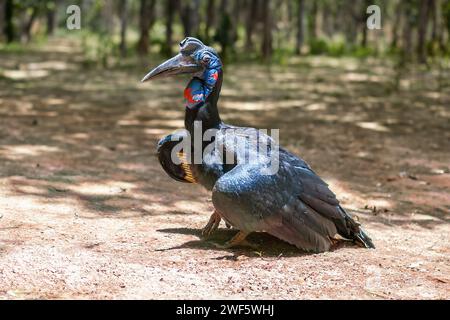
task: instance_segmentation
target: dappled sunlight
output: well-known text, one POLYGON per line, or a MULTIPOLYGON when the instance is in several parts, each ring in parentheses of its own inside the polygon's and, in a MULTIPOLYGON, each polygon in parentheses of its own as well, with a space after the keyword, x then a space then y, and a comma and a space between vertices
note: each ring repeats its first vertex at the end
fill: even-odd
POLYGON ((355 70, 359 68, 358 60, 353 59, 344 57, 334 58, 322 56, 310 56, 312 57, 308 57, 308 63, 313 67, 329 67, 338 69, 342 68, 346 68, 346 70, 355 70))
POLYGON ((221 105, 224 109, 233 110, 256 111, 264 111, 286 109, 300 107, 307 103, 305 102, 307 101, 301 100, 288 99, 290 100, 262 101, 251 102, 249 101, 227 101, 222 103, 221 105))
POLYGON ((382 199, 378 198, 380 199, 368 199, 366 206, 368 207, 381 209, 386 210, 391 210, 393 207, 393 203, 392 199, 387 200, 383 198, 382 199))
POLYGON ((140 121, 136 119, 122 119, 124 120, 120 120, 116 123, 120 126, 133 126, 142 125, 141 121, 140 121))
POLYGON ((209 210, 208 205, 203 201, 178 201, 174 203, 165 204, 160 202, 151 203, 143 205, 142 209, 147 212, 160 215, 167 214, 182 214, 186 215, 193 214, 197 215, 198 214, 209 210))
POLYGON ((75 45, 74 44, 74 43, 69 41, 65 41, 65 39, 49 39, 49 42, 50 46, 46 47, 40 48, 40 51, 44 52, 62 54, 66 54, 73 55, 80 54, 80 47, 75 45))
POLYGON ((59 152, 60 150, 59 148, 54 146, 38 145, 12 145, 10 146, 0 146, 0 156, 7 159, 14 160, 21 160, 25 158, 30 157, 40 156, 51 153, 59 152))
POLYGON ((311 103, 313 104, 308 104, 305 108, 306 110, 311 111, 323 111, 327 109, 327 105, 323 103, 311 103))
POLYGON ((51 71, 64 71, 75 70, 76 66, 72 64, 65 61, 49 60, 50 61, 34 62, 22 62, 14 69, 7 69, 0 71, 0 75, 8 79, 15 80, 29 80, 45 78, 51 75, 51 71))
MULTIPOLYGON (((38 194, 37 195, 24 197, 23 195, 10 195, 6 198, 0 197, 0 210, 3 214, 5 219, 7 220, 15 218, 15 212, 25 212, 30 213, 26 220, 22 219, 21 223, 40 223, 40 228, 53 224, 48 218, 48 216, 55 216, 60 217, 65 215, 72 216, 77 211, 76 206, 76 199, 64 199, 64 201, 53 199, 50 202, 38 194), (37 214, 37 212, 45 212, 45 214, 37 214)), ((55 219, 54 224, 59 223, 55 219)))
POLYGON ((43 103, 46 105, 51 106, 64 105, 68 103, 65 99, 59 98, 50 97, 43 100, 43 103))
POLYGON ((184 120, 167 120, 163 119, 165 120, 153 120, 147 121, 145 122, 147 126, 152 127, 174 128, 175 129, 183 128, 184 126, 184 120))
POLYGON ((70 134, 69 137, 77 140, 85 140, 89 139, 90 136, 87 133, 79 132, 78 133, 70 134))
POLYGON ((187 200, 183 200, 174 202, 173 206, 180 211, 195 212, 203 212, 208 210, 208 203, 205 198, 205 200, 201 202, 195 202, 187 200))
POLYGON ((347 73, 341 76, 343 81, 358 82, 371 82, 380 83, 386 81, 385 77, 373 75, 365 73, 347 73))
POLYGON ((49 61, 39 62, 25 63, 27 64, 22 63, 20 66, 20 69, 31 70, 60 70, 58 71, 65 70, 73 70, 77 68, 74 64, 68 63, 64 61, 59 61, 51 60, 49 61))
MULTIPOLYGON (((439 218, 434 216, 424 214, 413 212, 410 216, 411 222, 431 222, 429 221, 438 222, 436 223, 442 222, 442 219, 439 218)), ((447 222, 450 222, 450 221, 447 217, 447 222)))
POLYGON ((141 163, 122 163, 124 162, 117 164, 117 168, 122 170, 131 171, 136 173, 140 172, 144 172, 148 170, 149 170, 149 166, 141 163))
POLYGON ((6 100, 5 98, 5 102, 9 105, 10 104, 14 106, 15 110, 18 114, 25 115, 35 115, 36 113, 37 112, 33 110, 34 104, 31 102, 26 101, 22 101, 6 100))
POLYGON ((256 110, 267 110, 267 107, 265 102, 233 102, 229 101, 231 102, 223 102, 222 104, 223 108, 237 110, 255 111, 256 110))
MULTIPOLYGON (((256 267, 262 273, 274 270, 272 264, 289 263, 287 271, 311 270, 318 258, 325 269, 338 265, 347 267, 359 258, 362 264, 386 270, 391 260, 404 271, 428 267, 426 262, 412 263, 406 258, 427 261, 433 256, 443 264, 438 267, 444 270, 448 248, 449 204, 448 111, 448 93, 424 89, 412 78, 407 91, 404 86, 397 92, 392 91, 391 77, 394 72, 388 63, 347 58, 307 57, 289 60, 286 66, 227 65, 219 106, 222 119, 231 124, 261 128, 280 128, 281 146, 305 159, 330 186, 344 208, 359 221, 374 240, 377 250, 363 250, 346 244, 331 252, 319 255, 307 255, 284 243, 260 233, 250 235, 251 242, 261 245, 260 249, 217 250, 210 242, 227 241, 236 231, 226 229, 224 222, 211 240, 201 239, 201 231, 213 209, 210 192, 197 185, 178 183, 167 176, 158 163, 156 148, 159 138, 185 126, 183 92, 188 79, 180 77, 142 84, 138 81, 148 71, 125 67, 113 68, 80 67, 79 59, 61 45, 61 53, 46 58, 40 51, 22 57, 19 64, 14 56, 0 61, 3 70, 23 72, 0 78, 0 137, 0 253, 4 260, 17 261, 26 268, 33 263, 40 266, 43 258, 53 262, 44 270, 35 271, 64 278, 64 285, 75 283, 73 272, 94 271, 81 281, 97 284, 98 275, 107 274, 108 281, 121 288, 120 274, 135 275, 138 268, 151 272, 153 277, 136 279, 136 283, 162 283, 160 272, 192 272, 195 261, 201 260, 200 268, 222 263, 232 274, 236 263, 248 269, 256 267), (53 263, 65 266, 55 274, 53 263), (177 263, 185 264, 186 269, 178 270, 177 263), (297 263, 306 263, 301 267, 291 267, 297 263), (412 248, 423 252, 410 254, 412 248), (27 77, 38 71, 36 78, 27 77), (404 255, 398 260, 398 251, 404 255)), ((337 280, 344 270, 323 273, 326 277, 337 280)), ((299 281, 309 285, 309 279, 317 279, 317 273, 299 281)))
POLYGON ((12 177, 4 178, 0 179, 1 182, 4 186, 8 186, 6 190, 11 196, 19 194, 25 194, 35 196, 48 196, 48 189, 45 181, 33 180, 28 179, 24 177, 16 176, 12 177))
POLYGON ((155 128, 153 129, 149 128, 144 130, 144 133, 148 135, 157 136, 161 137, 169 133, 167 132, 169 131, 160 129, 155 128))
MULTIPOLYGON (((72 73, 73 62, 61 63, 56 58, 44 62, 26 61, 27 72, 44 70, 53 72, 42 81, 6 83, 7 88, 14 86, 14 90, 2 91, 1 105, 10 108, 2 122, 4 138, 0 151, 4 164, 0 182, 2 193, 8 195, 2 204, 11 208, 13 199, 30 199, 31 203, 20 209, 25 211, 34 205, 53 214, 60 212, 87 218, 124 218, 156 216, 178 219, 178 215, 190 215, 196 226, 202 225, 209 215, 212 204, 206 200, 209 194, 198 187, 172 182, 159 167, 156 156, 156 142, 165 135, 184 126, 183 88, 188 80, 182 77, 140 84, 139 79, 145 72, 106 70, 88 70, 72 73), (52 140, 52 146, 43 142, 52 140)), ((345 208, 371 223, 390 226, 407 222, 418 207, 424 206, 417 219, 419 225, 433 228, 440 218, 433 214, 433 202, 443 202, 439 207, 442 211, 446 204, 442 190, 446 183, 442 173, 422 178, 427 184, 408 179, 385 181, 405 170, 446 170, 448 163, 443 155, 419 157, 425 147, 438 146, 431 150, 444 150, 443 135, 436 134, 429 144, 421 128, 432 121, 437 130, 444 127, 448 111, 442 104, 447 95, 435 92, 405 91, 388 97, 381 89, 390 73, 387 67, 365 66, 356 59, 337 59, 326 57, 305 57, 298 66, 279 67, 227 65, 221 98, 219 103, 222 119, 233 124, 263 128, 279 127, 284 147, 306 158, 317 172, 327 172, 325 177, 345 208), (400 188, 410 188, 409 194, 397 195, 400 188), (389 140, 380 141, 380 133, 389 140)), ((7 70, 16 68, 13 64, 7 70)))
MULTIPOLYGON (((399 1, 374 1, 382 15, 380 30, 378 14, 366 13, 367 0, 343 5, 341 1, 172 1, 168 7, 165 1, 72 1, 81 8, 81 30, 77 30, 78 11, 67 1, 0 1, 0 17, 5 12, 0 48, 0 299, 204 299, 448 299, 450 295, 450 66, 447 25, 448 0, 410 1, 411 9, 399 1), (282 167, 279 185, 262 190, 273 179, 252 177, 252 170, 234 171, 237 202, 224 209, 214 191, 222 189, 217 185, 207 189, 198 183, 180 183, 167 174, 161 165, 165 157, 158 154, 158 140, 185 127, 185 116, 190 113, 183 93, 192 77, 202 77, 201 72, 189 74, 188 54, 205 68, 215 68, 212 52, 183 50, 182 75, 172 76, 177 68, 170 65, 167 75, 142 84, 141 79, 152 69, 180 52, 180 42, 190 30, 201 34, 205 44, 215 49, 222 60, 223 79, 218 106, 221 120, 229 125, 260 129, 276 138, 283 149, 302 159, 295 160, 282 152, 292 167, 282 167), (339 207, 320 179, 327 183, 341 206, 373 241, 376 249, 367 250, 351 239, 317 239, 315 246, 330 240, 330 251, 318 253, 306 252, 265 232, 278 230, 283 238, 311 238, 310 225, 319 233, 328 233, 335 223, 340 235, 346 235, 338 216, 339 207), (217 203, 218 213, 244 220, 240 231, 223 220, 210 236, 204 230, 217 203), (220 247, 241 231, 250 231, 245 245, 231 248, 220 247), (243 193, 260 194, 252 204, 237 192, 246 181, 255 182, 243 193), (375 31, 365 28, 364 16, 369 17, 368 26, 375 21, 375 31), (410 12, 418 19, 407 19, 410 12), (261 212, 261 205, 272 209, 261 212), (320 215, 308 214, 309 208, 320 215), (247 210, 254 218, 244 217, 247 210), (273 194, 264 198, 270 188, 273 194)), ((184 164, 175 171, 190 181, 191 174, 184 164)), ((199 104, 196 117, 211 112, 199 104)), ((231 176, 232 166, 224 166, 222 174, 231 176)), ((206 171, 205 180, 215 180, 214 172, 206 171)), ((215 114, 208 115, 217 127, 215 114)), ((343 224, 353 229, 353 220, 343 224)), ((191 168, 195 177, 199 167, 191 168)), ((358 237, 354 229, 349 238, 358 237)))
POLYGON ((426 157, 422 155, 419 156, 411 157, 409 157, 401 160, 403 164, 404 163, 414 167, 422 167, 427 168, 429 173, 435 173, 436 171, 440 173, 441 174, 445 173, 445 170, 449 171, 450 169, 450 162, 448 158, 444 159, 441 161, 433 159, 429 159, 429 157, 426 157))
POLYGON ((176 129, 184 127, 184 122, 183 120, 179 120, 155 119, 145 121, 133 119, 129 119, 131 120, 119 120, 118 123, 119 126, 127 127, 128 126, 140 126, 161 128, 172 128, 176 129))
POLYGON ((5 70, 0 74, 4 77, 13 80, 24 80, 31 79, 44 78, 48 76, 49 75, 49 71, 45 70, 5 70))
POLYGON ((377 205, 380 207, 384 207, 391 208, 392 204, 391 202, 385 199, 375 198, 365 195, 348 185, 349 184, 331 177, 324 177, 324 180, 329 184, 330 188, 334 193, 338 195, 340 201, 342 201, 342 205, 350 210, 360 210, 370 206, 377 205))
POLYGON ((381 132, 387 132, 391 131, 386 127, 376 122, 357 122, 356 125, 364 129, 366 129, 381 132))

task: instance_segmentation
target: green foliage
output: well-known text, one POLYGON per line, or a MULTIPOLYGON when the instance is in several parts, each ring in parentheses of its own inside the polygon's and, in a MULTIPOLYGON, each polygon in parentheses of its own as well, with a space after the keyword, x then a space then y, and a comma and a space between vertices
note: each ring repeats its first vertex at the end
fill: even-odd
POLYGON ((86 60, 85 65, 88 66, 94 64, 99 64, 104 67, 108 67, 111 59, 118 55, 117 51, 117 45, 109 35, 105 34, 101 34, 93 33, 89 31, 80 31, 81 41, 81 49, 85 56, 86 60))
POLYGON ((4 44, 0 44, 0 53, 11 54, 23 54, 30 50, 21 44, 17 42, 13 42, 13 43, 4 44))
POLYGON ((323 38, 318 39, 310 39, 309 44, 310 49, 309 54, 314 55, 326 55, 336 57, 347 56, 351 56, 359 58, 364 58, 373 55, 377 55, 377 51, 370 47, 364 47, 357 45, 351 45, 347 44, 342 40, 330 40, 323 38))
POLYGON ((328 54, 332 56, 339 57, 344 55, 349 52, 348 51, 348 50, 345 43, 343 42, 332 42, 328 44, 328 54))
POLYGON ((310 39, 309 44, 309 49, 310 47, 309 53, 313 55, 320 55, 325 54, 329 52, 329 49, 327 41, 324 39, 320 38, 318 39, 310 39))
POLYGON ((370 47, 366 47, 358 46, 352 51, 352 55, 355 57, 360 58, 365 58, 371 56, 376 56, 377 54, 376 50, 370 47))
POLYGON ((272 62, 279 65, 287 65, 289 62, 290 56, 291 58, 294 54, 294 50, 290 48, 276 48, 273 53, 272 62))
POLYGON ((450 33, 450 1, 446 1, 443 6, 443 14, 446 20, 446 25, 449 35, 450 33))

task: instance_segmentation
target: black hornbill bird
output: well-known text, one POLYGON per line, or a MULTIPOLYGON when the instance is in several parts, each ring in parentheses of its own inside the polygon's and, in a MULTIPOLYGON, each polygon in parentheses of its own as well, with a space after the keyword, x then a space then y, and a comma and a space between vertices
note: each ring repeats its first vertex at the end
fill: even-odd
MULTIPOLYGON (((372 241, 359 225, 341 206, 335 195, 328 186, 310 167, 305 161, 280 147, 266 134, 251 128, 240 128, 223 123, 220 118, 217 105, 223 78, 222 64, 216 51, 194 38, 189 37, 180 42, 180 53, 152 70, 143 78, 142 82, 161 77, 186 73, 194 75, 183 92, 186 100, 185 117, 185 131, 166 136, 158 144, 158 158, 165 171, 176 180, 191 183, 198 183, 212 191, 212 200, 215 210, 202 232, 206 237, 218 228, 221 219, 240 231, 222 247, 231 247, 242 243, 250 232, 264 231, 301 249, 313 252, 328 251, 338 236, 355 242, 367 248, 374 248, 372 241), (209 144, 203 141, 200 145, 202 158, 196 162, 192 153, 177 149, 180 139, 195 135, 199 123, 202 135, 209 131, 213 132, 209 144), (261 153, 258 148, 243 149, 236 146, 236 140, 242 136, 251 137, 245 140, 245 146, 255 140, 267 146, 265 156, 255 157, 248 161, 250 153, 261 153), (277 170, 273 172, 262 172, 274 152, 277 152, 277 170), (231 157, 233 161, 224 161, 224 155, 231 157), (179 158, 174 161, 174 154, 179 158)), ((194 148, 195 142, 190 142, 194 148)))

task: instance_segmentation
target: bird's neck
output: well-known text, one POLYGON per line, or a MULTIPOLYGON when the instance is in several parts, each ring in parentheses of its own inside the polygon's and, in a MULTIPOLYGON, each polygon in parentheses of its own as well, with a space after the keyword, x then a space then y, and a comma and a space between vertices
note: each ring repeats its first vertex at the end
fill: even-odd
POLYGON ((185 127, 192 135, 194 131, 194 124, 196 121, 200 121, 202 126, 202 134, 209 129, 218 128, 222 121, 221 121, 218 109, 217 104, 220 94, 223 77, 223 73, 220 69, 217 81, 212 92, 208 96, 205 103, 199 106, 191 107, 186 106, 185 121, 185 127))

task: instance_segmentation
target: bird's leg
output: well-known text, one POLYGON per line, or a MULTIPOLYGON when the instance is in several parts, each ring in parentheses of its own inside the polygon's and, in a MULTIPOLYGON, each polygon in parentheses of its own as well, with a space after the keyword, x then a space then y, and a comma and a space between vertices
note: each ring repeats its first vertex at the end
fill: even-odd
POLYGON ((205 237, 209 237, 218 227, 221 221, 221 215, 216 212, 218 211, 214 211, 210 217, 210 218, 207 224, 202 230, 202 236, 205 237))
POLYGON ((236 235, 224 244, 223 245, 215 243, 214 244, 217 248, 226 249, 234 247, 240 245, 253 246, 245 240, 247 236, 249 234, 241 231, 239 231, 236 235))

